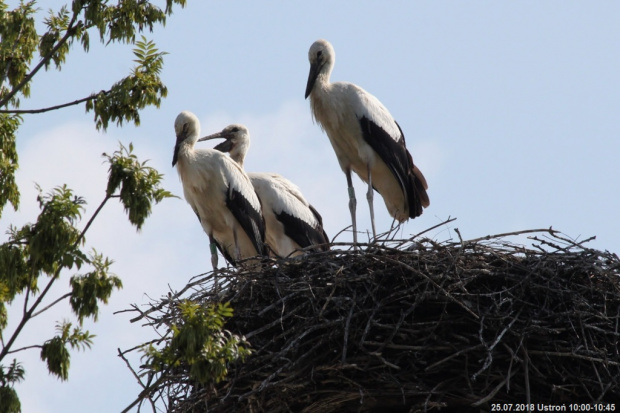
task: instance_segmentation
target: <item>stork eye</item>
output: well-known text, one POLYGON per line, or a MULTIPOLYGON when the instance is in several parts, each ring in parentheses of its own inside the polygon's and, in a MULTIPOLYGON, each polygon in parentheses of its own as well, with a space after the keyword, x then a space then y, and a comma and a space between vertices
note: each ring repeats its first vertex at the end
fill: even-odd
POLYGON ((239 128, 238 127, 234 127, 230 130, 233 132, 239 132, 239 128))
POLYGON ((323 53, 322 50, 319 50, 317 53, 317 57, 319 58, 321 57, 323 53))

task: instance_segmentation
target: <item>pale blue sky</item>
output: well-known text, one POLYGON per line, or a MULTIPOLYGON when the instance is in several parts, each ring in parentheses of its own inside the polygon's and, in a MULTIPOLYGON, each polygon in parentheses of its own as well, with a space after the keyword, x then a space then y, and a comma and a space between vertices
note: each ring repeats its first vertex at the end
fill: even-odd
MULTIPOLYGON (((165 26, 146 36, 168 53, 162 77, 170 92, 160 108, 143 111, 141 127, 110 128, 107 134, 98 134, 82 107, 27 118, 18 138, 21 165, 22 211, 14 215, 7 209, 0 226, 32 220, 37 212, 33 181, 47 189, 65 182, 90 201, 87 217, 102 198, 107 171, 99 154, 116 150, 118 141, 135 144, 137 154, 166 175, 165 187, 182 197, 182 189, 171 162, 174 140, 173 120, 181 110, 191 110, 201 119, 203 134, 212 133, 233 122, 243 123, 251 129, 252 145, 245 164, 248 171, 277 171, 296 183, 322 215, 330 238, 350 223, 345 180, 327 138, 311 118, 309 105, 303 98, 308 70, 307 52, 314 39, 327 38, 334 46, 337 57, 332 79, 355 82, 382 100, 403 128, 412 157, 428 179, 431 204, 422 217, 404 224, 401 235, 407 237, 451 217, 459 218, 448 227, 430 234, 439 241, 456 236, 452 228, 459 228, 464 238, 551 226, 575 238, 598 237, 589 246, 619 252, 617 213, 620 206, 620 187, 617 162, 620 151, 620 2, 534 1, 506 2, 479 1, 305 2, 219 2, 190 0, 187 8, 177 10, 165 26)), ((191 276, 211 270, 207 239, 185 200, 170 200, 157 207, 140 235, 131 229, 118 205, 111 205, 86 240, 116 261, 114 269, 126 285, 102 311, 100 322, 86 325, 97 337, 92 351, 73 354, 69 383, 62 383, 46 373, 35 351, 26 356, 27 380, 19 389, 25 412, 120 411, 140 390, 116 353, 116 347, 127 348, 153 337, 148 329, 128 323, 128 317, 111 313, 168 293, 168 287, 180 289, 191 276)), ((131 46, 116 45, 102 48, 94 40, 89 55, 75 47, 61 73, 51 71, 36 77, 31 100, 23 100, 22 108, 34 108, 73 100, 104 88, 128 73, 132 65, 131 46)), ((25 330, 22 346, 52 335, 54 321, 63 317, 66 306, 25 330)), ((370 230, 364 186, 357 180, 359 229, 370 230)), ((379 196, 375 198, 378 231, 388 230, 391 221, 379 196)), ((44 8, 64 2, 46 2, 44 8)), ((351 240, 348 233, 339 240, 351 240)))

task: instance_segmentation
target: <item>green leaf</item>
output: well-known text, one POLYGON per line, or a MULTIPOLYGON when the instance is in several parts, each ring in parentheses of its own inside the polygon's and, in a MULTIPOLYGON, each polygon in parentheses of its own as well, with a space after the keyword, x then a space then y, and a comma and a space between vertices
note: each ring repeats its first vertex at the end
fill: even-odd
MULTIPOLYGON (((20 293, 29 286, 31 289, 36 290, 36 279, 30 276, 31 272, 31 268, 28 262, 28 255, 24 246, 15 244, 9 242, 0 245, 0 303, 5 302, 10 303, 16 295, 20 293)), ((3 328, 2 316, 0 310, 0 332, 3 328)), ((13 239, 12 232, 10 239, 13 239)))
POLYGON ((70 20, 70 16, 66 6, 63 6, 58 13, 54 14, 52 10, 49 11, 49 15, 44 21, 47 27, 48 31, 42 35, 39 44, 39 52, 41 56, 45 56, 45 68, 48 69, 53 60, 56 68, 60 71, 61 66, 65 61, 69 51, 70 41, 64 41, 62 40, 69 30, 76 35, 77 29, 69 27, 70 20))
MULTIPOLYGON (((175 4, 185 6, 186 0, 166 0, 164 10, 151 0, 134 1, 73 0, 70 5, 47 11, 41 18, 37 18, 42 2, 20 0, 9 7, 5 1, 0 1, 0 108, 4 113, 0 113, 0 217, 6 205, 11 204, 14 209, 19 208, 20 196, 15 177, 18 165, 16 140, 22 117, 9 115, 18 111, 21 99, 30 97, 32 81, 41 68, 59 70, 67 63, 70 47, 79 42, 85 51, 89 50, 91 37, 98 34, 102 43, 119 42, 133 44, 138 36, 164 22, 175 4)), ((0 333, 2 344, 0 363, 10 350, 21 330, 16 330, 14 337, 5 333, 8 322, 7 306, 20 294, 27 292, 26 301, 33 308, 24 311, 25 320, 50 307, 43 307, 38 287, 40 276, 49 274, 48 286, 63 275, 63 270, 75 268, 79 271, 90 263, 87 273, 75 275, 71 280, 71 304, 80 324, 88 317, 97 318, 100 303, 106 303, 115 288, 122 288, 120 279, 108 271, 112 261, 95 252, 88 257, 81 249, 85 241, 82 232, 77 227, 83 212, 85 202, 64 185, 45 194, 39 189, 38 201, 40 208, 39 217, 17 228, 9 227, 7 240, 0 244, 0 333)), ((93 111, 97 128, 104 129, 111 123, 140 122, 140 111, 147 106, 158 106, 168 92, 160 78, 165 53, 159 51, 153 42, 141 37, 134 49, 135 64, 128 76, 114 84, 111 89, 94 95, 86 104, 86 111, 93 111)), ((174 195, 160 187, 162 176, 144 163, 139 163, 130 144, 129 151, 123 148, 110 158, 109 197, 119 197, 131 221, 139 230, 150 213, 152 204, 174 195)), ((59 333, 41 346, 41 357, 51 373, 66 381, 70 363, 70 348, 84 349, 90 347, 93 336, 65 322, 58 326, 59 333)), ((12 383, 23 379, 23 369, 16 363, 7 369, 0 364, 0 413, 20 411, 21 407, 12 383)), ((59 103, 42 111, 70 105, 59 103)), ((46 286, 41 294, 51 291, 46 286)))
POLYGON ((19 200, 20 194, 15 179, 15 173, 18 167, 18 155, 16 149, 16 133, 21 121, 21 117, 0 114, 0 217, 1 219, 3 207, 10 201, 15 211, 19 206, 19 200))
POLYGON ((25 374, 23 367, 14 359, 10 366, 5 370, 4 366, 0 365, 0 413, 21 413, 21 406, 20 401, 13 387, 14 384, 23 381, 25 374))
POLYGON ((70 354, 67 348, 67 344, 74 349, 83 350, 91 347, 93 337, 88 331, 84 332, 78 327, 71 329, 72 324, 65 321, 55 327, 60 334, 45 342, 42 347, 41 354, 41 359, 47 362, 49 372, 57 376, 62 380, 68 380, 68 372, 70 365, 70 354))
POLYGON ((133 153, 133 145, 129 144, 129 150, 120 143, 120 148, 111 155, 103 154, 110 163, 108 185, 106 191, 108 196, 119 196, 130 221, 139 231, 144 222, 151 212, 153 202, 158 203, 164 199, 174 197, 170 192, 163 190, 160 186, 163 176, 153 168, 146 166, 146 162, 141 164, 133 153))
POLYGON ((6 328, 8 324, 8 313, 6 307, 4 303, 4 300, 0 300, 0 332, 6 328))
POLYGON ((25 374, 25 372, 21 364, 14 359, 11 364, 5 372, 5 367, 0 365, 0 385, 4 386, 9 385, 23 381, 25 374))
POLYGON ((41 212, 35 224, 26 228, 23 235, 24 240, 28 245, 27 251, 30 255, 29 264, 34 272, 42 271, 56 276, 61 268, 70 268, 74 265, 79 266, 87 259, 77 246, 85 240, 80 239, 80 232, 75 226, 83 211, 85 202, 83 198, 73 195, 72 191, 64 185, 53 189, 50 193, 43 195, 40 190, 38 198, 41 212))
POLYGON ((86 111, 94 111, 96 125, 98 129, 106 130, 110 122, 116 122, 120 127, 125 122, 133 121, 136 125, 140 124, 139 110, 151 105, 160 107, 161 99, 167 97, 167 89, 161 80, 159 76, 163 67, 163 58, 167 53, 158 51, 153 42, 142 37, 142 40, 138 41, 134 50, 137 65, 133 69, 131 75, 114 84, 109 91, 102 91, 86 103, 86 111))
POLYGON ((16 392, 12 387, 4 386, 0 386, 0 413, 21 413, 21 404, 16 392))
POLYGON ((229 303, 225 303, 206 307, 199 303, 186 300, 179 304, 180 319, 171 326, 172 335, 166 342, 162 349, 158 349, 151 345, 143 350, 148 359, 145 368, 154 372, 162 372, 176 366, 185 366, 188 370, 189 377, 204 384, 221 381, 228 374, 228 363, 241 360, 251 353, 244 338, 233 334, 223 329, 225 319, 232 316, 233 311, 229 303))
POLYGON ((30 82, 23 83, 29 71, 29 65, 37 48, 39 37, 36 31, 34 18, 35 8, 35 1, 22 2, 13 10, 0 12, 0 86, 0 107, 8 103, 19 108, 19 99, 14 96, 6 101, 5 97, 12 88, 19 88, 20 93, 25 97, 30 96, 30 82), (7 79, 9 88, 3 87, 7 79))
POLYGON ((71 278, 72 293, 70 299, 70 303, 74 312, 78 317, 80 324, 83 322, 84 318, 91 317, 97 322, 99 309, 98 305, 100 301, 106 304, 113 290, 122 288, 122 283, 120 279, 113 274, 109 273, 109 268, 113 262, 94 250, 89 261, 94 268, 94 270, 84 275, 77 275, 71 278))
POLYGON ((57 376, 62 380, 66 381, 68 378, 68 372, 70 365, 70 355, 61 337, 56 336, 43 344, 41 352, 41 359, 46 362, 49 372, 57 376))

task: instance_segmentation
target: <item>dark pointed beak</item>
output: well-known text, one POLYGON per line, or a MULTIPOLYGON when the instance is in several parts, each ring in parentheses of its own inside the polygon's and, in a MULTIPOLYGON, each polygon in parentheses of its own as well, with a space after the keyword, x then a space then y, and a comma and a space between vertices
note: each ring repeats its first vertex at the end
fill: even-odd
POLYGON ((307 99, 310 94, 311 93, 319 73, 321 66, 322 66, 320 61, 318 61, 311 64, 310 68, 309 77, 308 75, 307 85, 305 93, 305 98, 307 99))
POLYGON ((177 145, 179 144, 175 145, 173 157, 172 164, 173 168, 176 164, 178 159, 178 155, 179 145, 177 145))
POLYGON ((233 146, 230 136, 223 132, 219 132, 204 137, 199 139, 198 138, 198 142, 203 141, 215 139, 225 139, 225 141, 215 146, 214 149, 223 152, 229 152, 232 150, 233 146))
POLYGON ((226 153, 231 151, 233 147, 232 141, 228 139, 223 142, 215 146, 214 149, 221 151, 226 153))
POLYGON ((178 154, 180 147, 181 143, 187 138, 187 131, 185 127, 183 129, 177 136, 176 144, 175 144, 173 157, 172 164, 173 168, 175 166, 178 160, 178 154))
POLYGON ((198 142, 215 139, 220 138, 226 138, 227 137, 221 131, 198 139, 198 142))

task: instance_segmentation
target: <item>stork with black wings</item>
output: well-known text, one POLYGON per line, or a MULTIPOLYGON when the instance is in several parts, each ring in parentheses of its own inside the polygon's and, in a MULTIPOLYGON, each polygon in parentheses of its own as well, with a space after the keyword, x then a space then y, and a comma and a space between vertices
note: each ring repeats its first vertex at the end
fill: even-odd
POLYGON ((264 243, 265 235, 265 225, 261 210, 260 202, 248 177, 240 166, 220 151, 212 149, 194 149, 200 134, 200 125, 196 115, 185 110, 175 120, 175 130, 177 138, 172 163, 176 167, 183 186, 185 198, 196 214, 211 243, 211 257, 213 269, 217 269, 217 248, 230 263, 236 266, 240 260, 266 255, 264 243))
MULTIPOLYGON (((289 180, 277 173, 265 172, 249 172, 248 176, 261 202, 262 210, 266 225, 265 239, 267 244, 275 255, 282 257, 296 256, 303 253, 299 249, 328 250, 329 240, 323 228, 321 215, 304 197, 299 188, 289 180)), ((199 139, 201 141, 221 138, 226 140, 218 145, 214 149, 229 153, 232 160, 243 168, 245 157, 250 145, 250 136, 249 131, 244 125, 234 124, 228 126, 219 132, 199 139)))
POLYGON ((310 101, 313 116, 326 133, 335 151, 341 168, 346 175, 349 194, 349 206, 352 220, 354 243, 357 244, 357 229, 355 213, 356 201, 351 172, 355 172, 368 185, 367 198, 370 210, 373 235, 376 239, 373 200, 373 188, 382 195, 390 216, 401 222, 419 216, 430 203, 427 191, 428 186, 422 173, 414 164, 411 155, 407 149, 403 132, 386 108, 377 98, 355 84, 344 82, 330 82, 330 77, 335 61, 335 53, 331 44, 325 40, 319 40, 313 43, 309 51, 310 70, 305 95, 310 101))

